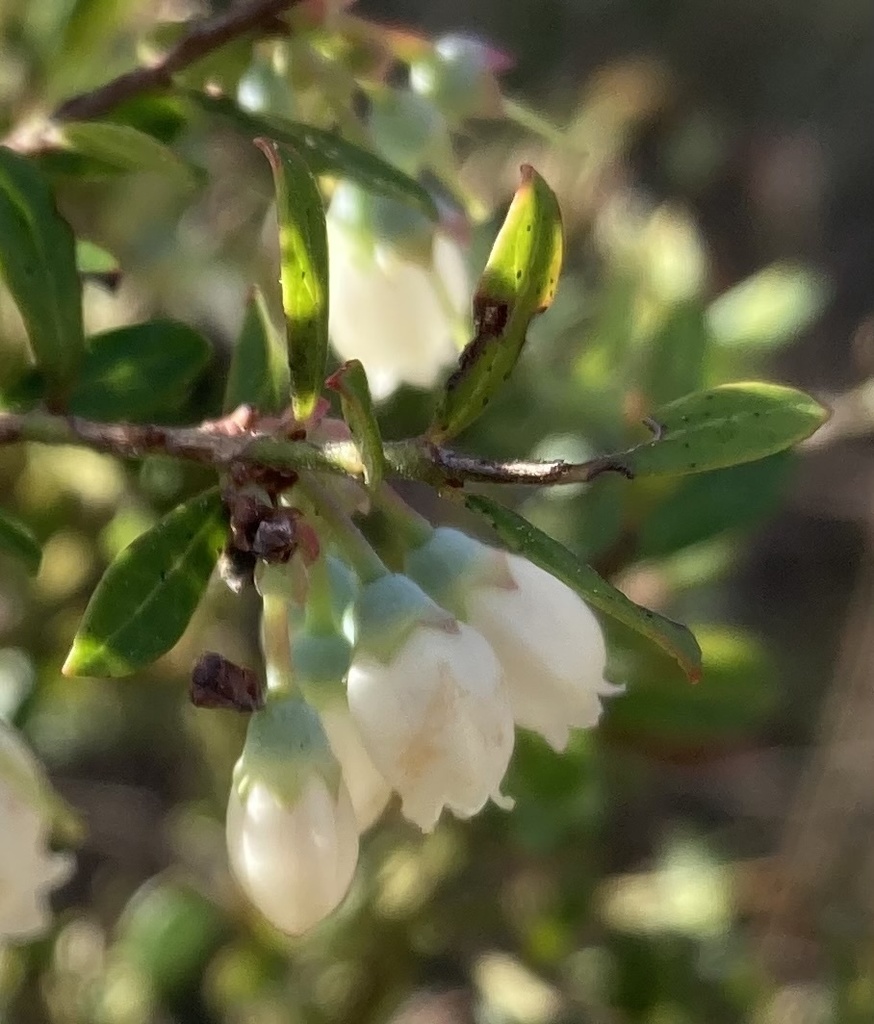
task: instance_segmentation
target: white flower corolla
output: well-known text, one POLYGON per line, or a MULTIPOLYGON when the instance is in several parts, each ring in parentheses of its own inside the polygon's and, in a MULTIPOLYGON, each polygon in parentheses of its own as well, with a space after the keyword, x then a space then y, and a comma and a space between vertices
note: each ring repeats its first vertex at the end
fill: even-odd
POLYGON ((354 874, 358 855, 358 828, 351 800, 316 714, 303 700, 292 696, 272 696, 264 710, 251 716, 245 749, 237 765, 228 805, 226 829, 230 865, 242 889, 265 917, 281 931, 300 936, 332 912, 344 899, 354 874))
POLYGON ((50 852, 47 847, 50 826, 47 783, 39 764, 21 739, 13 730, 0 721, 0 946, 5 940, 22 941, 30 939, 45 931, 49 924, 48 893, 68 878, 73 868, 73 860, 69 855, 50 852))
POLYGON ((358 730, 350 715, 346 699, 345 682, 351 659, 350 642, 341 634, 323 626, 324 632, 315 632, 312 623, 303 623, 291 635, 291 652, 294 680, 308 701, 318 712, 332 751, 341 768, 343 779, 349 791, 360 833, 370 827, 385 809, 391 795, 391 787, 374 766, 362 743, 358 730))
POLYGON ((604 680, 607 652, 599 622, 584 601, 567 585, 525 558, 492 549, 456 530, 439 527, 425 544, 409 554, 407 572, 429 593, 485 637, 499 659, 516 724, 540 733, 557 752, 566 749, 571 729, 595 727, 602 713, 602 698, 622 691, 604 680))
POLYGON ((377 770, 401 796, 403 814, 425 831, 433 829, 444 806, 463 818, 477 813, 490 798, 506 806, 499 789, 512 753, 514 741, 513 720, 498 661, 483 637, 439 608, 408 578, 390 574, 365 586, 356 605, 356 646, 346 685, 349 708, 365 748, 377 770))
POLYGON ((463 252, 457 242, 435 231, 427 219, 394 203, 389 216, 385 215, 391 201, 368 197, 350 183, 339 184, 327 212, 327 237, 329 252, 329 330, 334 349, 342 359, 359 359, 365 367, 373 396, 383 400, 403 383, 429 389, 457 356, 456 340, 469 314, 471 293, 463 252), (396 216, 401 223, 392 228, 390 221, 396 216))
POLYGON ((344 699, 335 701, 321 711, 322 722, 332 750, 340 765, 352 801, 359 832, 364 832, 381 816, 391 796, 392 788, 376 767, 364 746, 359 730, 351 716, 347 703, 344 699))

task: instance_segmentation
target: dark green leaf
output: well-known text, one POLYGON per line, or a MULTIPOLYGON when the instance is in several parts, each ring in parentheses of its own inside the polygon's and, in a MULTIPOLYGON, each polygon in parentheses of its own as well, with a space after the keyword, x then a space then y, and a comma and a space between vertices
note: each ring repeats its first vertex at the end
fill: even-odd
POLYGON ((169 148, 149 135, 127 125, 108 122, 68 122, 58 128, 58 137, 62 146, 85 157, 91 158, 106 166, 107 171, 130 172, 154 172, 176 180, 185 188, 193 187, 197 183, 199 175, 197 171, 182 160, 169 148))
POLYGON ((109 566, 90 600, 62 671, 68 676, 125 676, 147 665, 169 650, 180 638, 203 595, 226 534, 225 515, 217 487, 182 504, 130 544, 109 566))
POLYGON ((288 407, 290 396, 289 369, 285 337, 277 331, 269 315, 262 293, 255 288, 249 300, 243 325, 233 351, 223 405, 224 412, 229 413, 242 404, 247 404, 265 414, 279 414, 288 407))
POLYGON ((70 408, 75 414, 96 420, 141 422, 153 419, 165 412, 176 412, 210 359, 210 346, 203 336, 185 324, 169 320, 154 320, 109 331, 90 338, 78 380, 70 400, 70 408))
POLYGON ((36 574, 40 565, 42 554, 39 542, 27 526, 0 509, 0 548, 13 555, 23 562, 28 572, 32 575, 36 574))
POLYGON ((639 529, 637 555, 644 558, 664 556, 689 545, 704 541, 725 531, 748 529, 764 519, 776 509, 784 492, 795 458, 791 452, 782 452, 755 462, 680 479, 669 495, 646 516, 639 529))
POLYGON ((701 646, 703 667, 700 685, 692 688, 683 686, 673 666, 663 658, 654 659, 636 651, 621 661, 621 667, 613 671, 626 683, 626 694, 606 703, 602 727, 610 731, 664 744, 699 747, 740 740, 760 728, 774 708, 777 696, 773 664, 762 647, 751 638, 738 632, 706 626, 695 628, 701 646))
POLYGON ((76 266, 73 233, 58 213, 51 191, 39 171, 28 160, 0 146, 0 271, 23 317, 37 363, 57 384, 64 385, 75 375, 84 347, 81 302, 81 285, 76 266))
POLYGON ((417 182, 367 150, 348 141, 336 134, 305 124, 267 115, 252 115, 227 99, 190 91, 185 94, 192 103, 207 113, 228 118, 246 135, 253 139, 257 137, 267 137, 292 146, 303 158, 314 175, 326 174, 356 182, 370 191, 419 206, 430 218, 436 219, 437 213, 434 202, 427 190, 417 182))
POLYGON ((662 428, 662 435, 628 453, 625 462, 636 475, 683 474, 715 469, 757 460, 786 449, 811 435, 828 418, 829 412, 807 394, 788 387, 758 382, 725 385, 678 399, 654 413, 653 418, 662 428))
POLYGON ((592 606, 652 641, 675 659, 689 678, 694 681, 699 678, 701 669, 700 650, 694 636, 685 627, 634 603, 563 546, 534 527, 515 512, 481 495, 468 495, 465 500, 467 507, 485 517, 493 527, 502 541, 513 551, 522 555, 562 581, 592 606))
POLYGON ((328 254, 324 208, 318 187, 307 165, 295 151, 270 140, 258 138, 255 142, 269 160, 275 182, 281 265, 281 282, 293 410, 298 420, 305 421, 313 412, 323 387, 328 347, 328 254))
POLYGON ((510 375, 521 353, 531 319, 549 307, 552 301, 561 267, 563 246, 561 217, 555 194, 531 166, 523 164, 522 179, 491 252, 474 297, 475 336, 461 354, 458 367, 449 379, 429 434, 437 442, 460 432, 478 417, 510 375))
POLYGON ((343 415, 357 445, 364 468, 365 481, 370 490, 377 491, 384 477, 385 463, 381 436, 364 367, 359 360, 350 360, 343 364, 328 380, 328 386, 339 393, 343 415))

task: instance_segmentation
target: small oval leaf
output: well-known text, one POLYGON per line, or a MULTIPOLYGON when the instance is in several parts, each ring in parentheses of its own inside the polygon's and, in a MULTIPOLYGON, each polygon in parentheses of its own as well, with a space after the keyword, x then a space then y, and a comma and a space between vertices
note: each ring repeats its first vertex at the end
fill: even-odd
POLYGON ((509 377, 521 353, 532 318, 546 310, 552 302, 562 262, 563 242, 561 215, 556 197, 543 178, 530 165, 522 165, 522 179, 492 249, 473 300, 475 335, 460 355, 458 367, 449 378, 429 436, 438 442, 458 433, 474 421, 509 377))
POLYGON ((254 142, 269 160, 274 177, 280 248, 282 301, 285 316, 292 403, 295 415, 300 420, 306 420, 314 410, 323 386, 328 347, 328 254, 324 207, 319 189, 307 165, 295 151, 271 140, 258 138, 254 142))
POLYGON ((22 315, 36 361, 52 380, 61 385, 68 383, 78 368, 84 345, 81 302, 81 282, 77 271, 73 232, 58 212, 50 189, 42 175, 30 161, 4 147, 0 147, 0 271, 22 315))
POLYGON ((252 138, 267 137, 291 146, 301 155, 314 175, 326 174, 356 182, 370 191, 417 206, 433 219, 437 219, 436 205, 429 192, 416 181, 371 152, 331 132, 306 124, 268 115, 252 115, 225 97, 211 96, 196 91, 186 91, 184 95, 197 107, 208 114, 227 118, 244 134, 252 138))
POLYGON ((525 557, 566 584, 589 604, 655 643, 677 661, 690 680, 697 681, 701 673, 701 652, 695 637, 686 627, 636 604, 605 580, 593 569, 578 559, 573 553, 513 511, 481 495, 469 495, 464 499, 467 507, 485 517, 508 548, 525 557))
POLYGON ((184 323, 170 320, 153 320, 101 333, 90 338, 78 379, 70 400, 70 409, 74 414, 101 421, 146 422, 165 413, 178 413, 192 386, 211 358, 211 346, 201 334, 184 323))
POLYGON ((634 449, 625 456, 625 462, 635 475, 686 474, 727 467, 757 460, 786 449, 813 434, 828 418, 829 411, 806 394, 788 387, 760 382, 749 382, 724 385, 678 399, 652 414, 661 431, 653 440, 634 449))
POLYGON ((27 526, 1 509, 0 510, 0 548, 14 556, 23 562, 29 574, 35 575, 39 569, 42 554, 39 542, 27 526))
POLYGON ((381 436, 364 367, 359 360, 350 360, 341 365, 327 381, 327 386, 339 393, 344 418, 358 447, 364 470, 365 483, 373 491, 378 489, 385 475, 385 460, 381 436))
POLYGON ((280 414, 288 407, 290 396, 289 367, 286 339, 273 324, 262 293, 255 287, 250 297, 242 327, 233 350, 223 404, 223 412, 230 413, 244 403, 265 414, 280 414))
POLYGON ((171 648, 182 635, 205 590, 226 535, 225 511, 216 487, 177 507, 155 526, 132 542, 110 565, 90 599, 62 672, 68 676, 126 676, 151 663, 171 648))

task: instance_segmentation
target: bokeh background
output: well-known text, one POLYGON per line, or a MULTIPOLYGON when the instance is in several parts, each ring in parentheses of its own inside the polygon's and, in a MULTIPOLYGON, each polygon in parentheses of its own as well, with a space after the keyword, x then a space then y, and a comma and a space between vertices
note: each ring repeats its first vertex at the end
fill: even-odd
MULTIPOLYGON (((657 484, 604 478, 587 489, 511 496, 524 513, 614 578, 635 599, 690 623, 704 646, 706 677, 693 691, 668 664, 615 637, 613 671, 629 685, 595 734, 579 734, 564 757, 521 734, 507 788, 517 805, 421 836, 392 809, 365 841, 358 880, 343 910, 304 941, 286 940, 261 921, 232 885, 225 862, 222 811, 246 723, 234 713, 196 710, 187 702, 187 674, 203 648, 257 666, 257 601, 215 587, 179 647, 138 677, 121 681, 61 679, 59 669, 88 596, 109 558, 209 477, 161 458, 129 466, 89 452, 0 448, 3 505, 30 523, 46 548, 36 580, 4 556, 0 576, 0 712, 22 727, 83 824, 76 877, 58 894, 55 932, 31 948, 0 952, 0 1020, 14 1024, 393 1022, 400 1024, 627 1024, 864 1024, 874 1019, 874 549, 874 318, 874 10, 867 0, 725 0, 717 5, 685 0, 374 0, 357 5, 358 15, 428 33, 475 32, 514 58, 501 84, 519 108, 510 120, 468 122, 456 138, 459 187, 485 215, 472 232, 471 270, 481 265, 524 161, 532 162, 559 192, 568 232, 566 268, 555 307, 538 321, 512 385, 463 443, 483 456, 579 456, 627 445, 648 409, 703 384, 759 376, 805 387, 834 408, 833 420, 800 452, 732 470, 657 484), (559 140, 541 123, 526 129, 534 111, 566 130, 559 140)), ((220 411, 224 374, 254 265, 270 186, 261 158, 230 132, 192 128, 175 145, 208 173, 196 196, 155 175, 96 176, 47 162, 64 212, 79 233, 117 256, 125 272, 119 285, 88 284, 85 309, 91 330, 162 314, 197 325, 216 354, 184 405, 168 401, 165 420, 190 423, 220 411)), ((168 3, 4 0, 0 6, 0 125, 7 131, 28 114, 130 66, 140 46, 186 9, 168 3)), ((427 423, 428 397, 403 391, 383 408, 385 434, 404 437, 427 423)), ((21 326, 7 294, 0 295, 0 369, 7 382, 24 362, 21 326)), ((315 99, 293 89, 269 98, 289 113, 330 121, 315 99)), ((428 514, 443 514, 426 494, 408 493, 428 514)))

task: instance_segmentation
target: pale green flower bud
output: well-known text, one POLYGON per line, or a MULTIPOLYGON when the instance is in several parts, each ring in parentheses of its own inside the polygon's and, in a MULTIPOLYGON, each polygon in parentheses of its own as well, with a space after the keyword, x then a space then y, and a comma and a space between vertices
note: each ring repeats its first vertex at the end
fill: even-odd
POLYGON ((352 879, 358 857, 358 830, 351 799, 316 712, 297 696, 273 696, 263 710, 251 716, 245 747, 236 767, 227 812, 227 841, 231 867, 242 888, 265 917, 281 930, 291 934, 302 934, 332 912, 344 898, 352 879))

